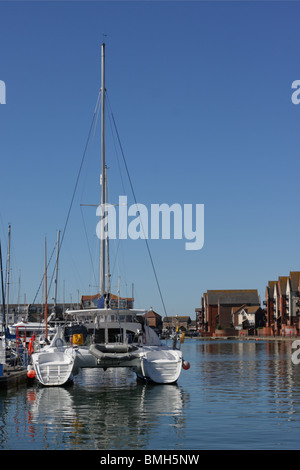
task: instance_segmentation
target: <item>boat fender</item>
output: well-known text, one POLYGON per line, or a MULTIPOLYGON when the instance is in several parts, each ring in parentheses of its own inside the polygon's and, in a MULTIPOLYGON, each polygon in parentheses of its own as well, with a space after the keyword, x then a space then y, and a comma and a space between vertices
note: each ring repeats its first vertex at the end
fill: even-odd
POLYGON ((28 366, 27 371, 27 377, 33 379, 35 377, 36 373, 32 366, 28 366))
POLYGON ((190 363, 187 361, 183 360, 182 364, 182 368, 185 370, 188 370, 190 367, 190 363))

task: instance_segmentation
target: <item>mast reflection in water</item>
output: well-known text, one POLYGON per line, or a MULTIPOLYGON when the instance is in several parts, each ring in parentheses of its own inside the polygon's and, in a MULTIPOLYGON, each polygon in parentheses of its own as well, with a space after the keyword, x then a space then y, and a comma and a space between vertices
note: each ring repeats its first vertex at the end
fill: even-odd
POLYGON ((0 393, 0 449, 11 449, 138 450, 243 449, 300 449, 298 435, 300 424, 300 366, 292 363, 292 341, 233 341, 223 340, 207 341, 194 339, 185 341, 183 349, 184 358, 191 363, 191 369, 182 372, 177 385, 154 385, 137 383, 135 374, 127 370, 109 369, 105 372, 96 369, 82 370, 70 388, 43 388, 39 386, 25 387, 0 393))
POLYGON ((97 369, 88 369, 82 371, 74 384, 66 388, 62 387, 43 387, 39 386, 21 390, 7 398, 5 408, 2 412, 7 416, 6 423, 1 426, 1 448, 62 449, 143 449, 148 447, 150 434, 157 432, 156 428, 161 426, 174 427, 176 431, 185 426, 182 418, 183 398, 184 393, 178 385, 167 385, 159 386, 137 383, 135 373, 130 372, 126 369, 109 369, 105 372, 97 369), (14 422, 10 430, 7 430, 7 421, 14 422))

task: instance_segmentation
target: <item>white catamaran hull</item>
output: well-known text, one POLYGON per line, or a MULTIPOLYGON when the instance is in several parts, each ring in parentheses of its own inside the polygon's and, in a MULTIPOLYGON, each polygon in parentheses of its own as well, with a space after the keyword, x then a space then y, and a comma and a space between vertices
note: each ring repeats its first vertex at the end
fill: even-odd
POLYGON ((180 375, 182 367, 182 354, 180 350, 173 350, 166 347, 150 346, 145 346, 132 351, 122 352, 118 351, 112 352, 104 352, 99 350, 95 344, 88 347, 81 347, 76 350, 76 363, 79 368, 101 368, 103 369, 124 367, 129 368, 135 372, 138 378, 144 380, 159 384, 168 384, 175 383, 178 379, 180 375))
POLYGON ((140 369, 137 373, 137 377, 159 384, 170 384, 176 382, 181 372, 182 364, 182 354, 180 350, 162 349, 163 348, 155 349, 151 348, 144 353, 141 358, 141 365, 140 369))
MULTIPOLYGON (((182 352, 177 349, 172 349, 162 344, 153 330, 149 326, 144 326, 144 340, 141 335, 139 343, 118 342, 106 343, 92 343, 88 345, 72 346, 65 342, 63 329, 58 328, 50 345, 31 355, 31 365, 35 371, 37 380, 44 386, 57 386, 66 384, 78 373, 81 368, 100 368, 104 370, 108 368, 128 368, 134 371, 139 379, 159 384, 167 384, 176 382, 181 372, 182 364, 182 352)), ((137 333, 140 328, 138 323, 125 323, 121 326, 124 332, 137 333)), ((116 327, 113 323, 106 325, 116 327)))

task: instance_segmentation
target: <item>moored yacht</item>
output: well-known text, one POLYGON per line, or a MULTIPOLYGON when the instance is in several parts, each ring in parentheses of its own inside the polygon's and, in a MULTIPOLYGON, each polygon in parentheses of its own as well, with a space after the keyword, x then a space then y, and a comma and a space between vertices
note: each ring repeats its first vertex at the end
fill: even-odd
POLYGON ((181 371, 182 359, 182 352, 178 349, 172 349, 162 343, 154 330, 147 325, 141 324, 135 316, 145 311, 130 309, 116 309, 104 308, 102 309, 78 310, 68 311, 68 315, 72 316, 76 323, 84 326, 88 332, 85 342, 82 333, 74 335, 78 348, 76 352, 76 363, 79 368, 92 367, 99 367, 103 369, 110 367, 128 367, 134 371, 139 379, 160 383, 176 383, 181 371))
MULTIPOLYGON (((101 223, 100 246, 99 293, 99 308, 85 308, 77 310, 67 310, 66 314, 71 323, 62 330, 58 330, 50 345, 45 347, 40 353, 35 353, 32 357, 32 364, 36 372, 36 376, 43 385, 62 385, 66 383, 82 368, 102 368, 100 369, 127 367, 134 371, 139 379, 161 384, 167 384, 176 382, 181 372, 183 359, 181 350, 176 347, 175 341, 172 349, 161 342, 155 331, 146 324, 140 323, 137 319, 137 315, 146 311, 132 309, 132 305, 117 305, 111 301, 109 264, 106 260, 108 253, 108 238, 104 231, 104 223, 101 223)), ((105 131, 104 121, 105 99, 105 44, 102 44, 101 103, 101 206, 103 219, 107 202, 106 197, 105 131)))

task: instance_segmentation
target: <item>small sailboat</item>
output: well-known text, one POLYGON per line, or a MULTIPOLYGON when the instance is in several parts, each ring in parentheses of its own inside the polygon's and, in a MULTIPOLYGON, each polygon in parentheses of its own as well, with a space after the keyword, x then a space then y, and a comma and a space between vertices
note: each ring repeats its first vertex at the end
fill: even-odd
MULTIPOLYGON (((132 309, 132 302, 122 298, 122 305, 114 300, 110 290, 110 276, 108 262, 106 267, 106 258, 108 250, 108 237, 104 237, 104 224, 101 224, 102 235, 100 239, 100 247, 99 304, 96 308, 84 308, 76 310, 67 310, 66 314, 71 323, 64 331, 59 330, 51 345, 33 357, 33 366, 36 372, 37 379, 44 385, 62 385, 82 368, 99 368, 103 369, 125 367, 134 371, 139 379, 160 384, 166 384, 175 383, 179 378, 182 368, 183 359, 181 350, 176 348, 176 342, 171 348, 162 343, 155 331, 149 326, 138 321, 137 316, 147 311, 132 309), (86 332, 78 334, 78 325, 86 332)), ((101 207, 105 213, 106 202, 105 123, 105 44, 102 44, 101 59, 102 64, 101 83, 101 207)))
POLYGON ((32 354, 31 359, 31 364, 28 370, 28 376, 36 377, 40 384, 47 386, 60 386, 64 385, 72 380, 75 367, 76 354, 74 349, 65 343, 63 342, 60 327, 58 327, 55 335, 49 346, 45 346, 42 350, 32 354), (32 370, 34 370, 35 374, 31 375, 32 370))
POLYGON ((28 377, 32 378, 36 377, 40 384, 47 386, 62 386, 69 382, 73 379, 73 372, 75 369, 75 363, 76 355, 74 349, 64 341, 60 326, 56 325, 54 335, 49 345, 49 337, 47 295, 47 266, 46 239, 45 242, 45 333, 45 346, 41 349, 31 354, 30 363, 28 367, 28 377))

